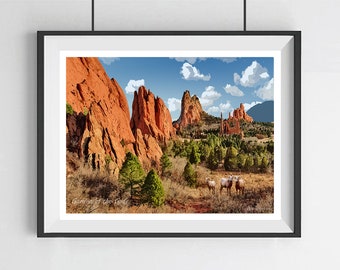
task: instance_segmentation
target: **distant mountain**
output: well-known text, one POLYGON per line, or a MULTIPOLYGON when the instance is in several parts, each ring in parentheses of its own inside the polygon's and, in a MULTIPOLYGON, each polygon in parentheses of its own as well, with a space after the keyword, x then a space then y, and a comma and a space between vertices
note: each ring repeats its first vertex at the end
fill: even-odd
POLYGON ((274 120, 274 102, 272 101, 266 101, 262 103, 254 106, 247 111, 247 114, 251 116, 255 122, 273 122, 274 120))

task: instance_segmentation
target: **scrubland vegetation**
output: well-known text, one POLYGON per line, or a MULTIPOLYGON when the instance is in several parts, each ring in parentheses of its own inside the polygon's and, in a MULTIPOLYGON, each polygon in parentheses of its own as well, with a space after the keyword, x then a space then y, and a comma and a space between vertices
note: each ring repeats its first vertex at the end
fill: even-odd
POLYGON ((205 134, 204 138, 184 138, 172 141, 163 147, 163 155, 159 163, 159 168, 148 171, 144 171, 137 157, 130 153, 126 154, 125 160, 117 176, 101 171, 94 170, 75 158, 69 158, 77 169, 67 177, 67 213, 74 213, 273 213, 274 205, 274 181, 273 177, 274 155, 273 129, 272 125, 264 125, 260 123, 253 127, 249 127, 248 132, 255 136, 242 139, 238 136, 219 136, 212 133, 205 134), (245 193, 241 194, 236 193, 234 184, 229 195, 224 188, 220 193, 220 179, 232 175, 238 175, 246 181, 245 193), (208 189, 206 178, 216 181, 216 190, 208 189), (265 139, 256 137, 260 134, 265 135, 265 139))

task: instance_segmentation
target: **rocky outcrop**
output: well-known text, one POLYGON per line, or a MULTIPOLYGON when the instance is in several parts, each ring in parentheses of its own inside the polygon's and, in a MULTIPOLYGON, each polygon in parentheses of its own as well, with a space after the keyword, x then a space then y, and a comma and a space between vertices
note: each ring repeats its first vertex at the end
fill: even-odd
POLYGON ((238 119, 234 118, 229 118, 226 120, 222 120, 221 123, 221 129, 220 131, 221 135, 225 134, 230 135, 235 134, 240 135, 243 139, 243 133, 241 129, 240 121, 238 119))
POLYGON ((138 92, 134 92, 134 98, 132 108, 132 116, 130 124, 132 132, 136 135, 136 131, 139 129, 142 135, 149 135, 155 138, 158 142, 165 143, 175 135, 175 131, 172 125, 172 120, 171 115, 168 109, 165 105, 163 100, 159 97, 155 98, 154 94, 143 86, 140 86, 138 92))
POLYGON ((74 114, 67 117, 67 149, 76 153, 95 168, 100 168, 112 161, 119 167, 124 160, 126 151, 130 151, 134 153, 134 147, 135 139, 130 127, 130 117, 128 103, 123 91, 119 85, 115 80, 108 77, 104 69, 97 58, 73 58, 68 57, 66 61, 66 101, 72 108, 74 114))
POLYGON ((153 167, 158 167, 160 159, 163 153, 156 139, 152 136, 148 134, 143 134, 141 130, 136 128, 135 133, 136 142, 135 145, 135 152, 144 168, 148 170, 152 168, 153 167))
POLYGON ((239 135, 243 138, 243 132, 241 129, 240 121, 244 121, 249 123, 253 122, 253 119, 246 113, 244 109, 244 105, 241 103, 239 108, 235 109, 232 114, 230 112, 228 118, 229 119, 223 120, 222 112, 221 115, 221 122, 220 133, 221 135, 225 134, 232 135, 230 134, 235 134, 239 135))
POLYGON ((198 124, 201 120, 201 118, 203 110, 198 97, 195 95, 191 96, 189 91, 187 90, 186 90, 183 95, 181 103, 181 111, 180 118, 176 121, 174 123, 174 127, 177 129, 181 129, 189 125, 191 125, 198 124))
POLYGON ((242 120, 241 119, 249 123, 253 122, 253 118, 246 113, 244 109, 244 105, 241 103, 239 108, 237 108, 233 111, 233 115, 231 116, 230 112, 229 115, 228 119, 234 118, 238 120, 242 120))
POLYGON ((82 156, 81 145, 84 133, 86 126, 86 117, 81 111, 79 114, 74 112, 73 114, 69 113, 67 113, 66 118, 66 126, 67 130, 66 137, 66 149, 70 152, 75 153, 80 157, 82 156))

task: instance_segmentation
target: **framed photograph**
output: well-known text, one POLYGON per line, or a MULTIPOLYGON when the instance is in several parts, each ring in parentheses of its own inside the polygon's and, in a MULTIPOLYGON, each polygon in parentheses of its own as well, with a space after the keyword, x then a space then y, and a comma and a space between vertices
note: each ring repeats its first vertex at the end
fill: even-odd
POLYGON ((301 86, 301 33, 297 31, 256 32, 252 31, 228 32, 223 31, 125 32, 68 32, 38 32, 38 206, 37 237, 301 237, 301 201, 300 152, 301 124, 300 120, 301 86))

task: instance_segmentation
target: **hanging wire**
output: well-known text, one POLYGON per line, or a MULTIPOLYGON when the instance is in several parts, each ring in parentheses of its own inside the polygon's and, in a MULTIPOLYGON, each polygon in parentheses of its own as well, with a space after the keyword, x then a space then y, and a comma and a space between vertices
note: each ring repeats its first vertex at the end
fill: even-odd
POLYGON ((91 10, 92 8, 91 21, 91 28, 93 32, 94 30, 94 0, 92 0, 92 5, 91 10))
POLYGON ((246 28, 246 0, 244 0, 243 3, 243 27, 244 25, 243 30, 243 31, 247 31, 246 28))

